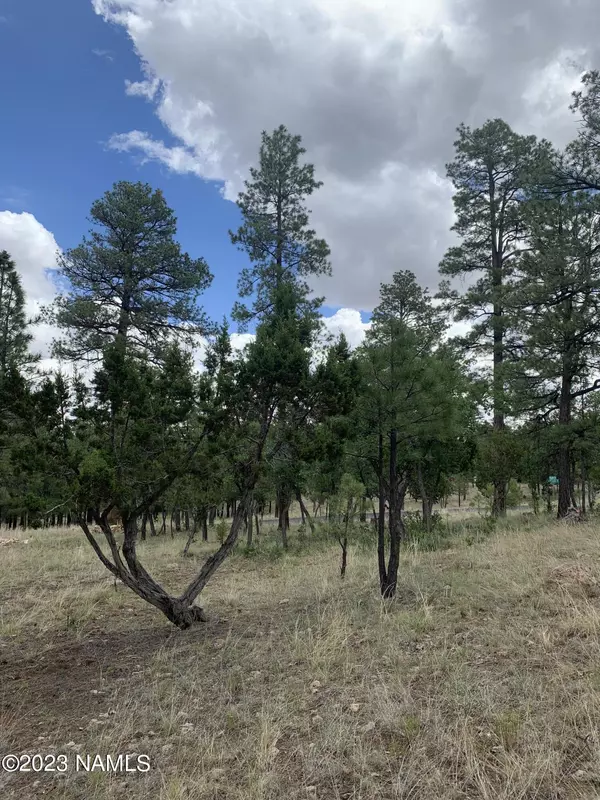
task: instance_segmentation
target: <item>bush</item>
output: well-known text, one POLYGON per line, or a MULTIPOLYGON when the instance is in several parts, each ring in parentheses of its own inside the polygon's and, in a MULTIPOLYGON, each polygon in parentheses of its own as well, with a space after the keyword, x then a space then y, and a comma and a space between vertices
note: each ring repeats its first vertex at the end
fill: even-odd
POLYGON ((428 531, 424 526, 421 512, 416 511, 412 512, 406 512, 403 517, 408 542, 422 550, 430 551, 444 548, 449 546, 449 538, 451 534, 451 529, 439 512, 433 512, 431 520, 431 530, 428 531))

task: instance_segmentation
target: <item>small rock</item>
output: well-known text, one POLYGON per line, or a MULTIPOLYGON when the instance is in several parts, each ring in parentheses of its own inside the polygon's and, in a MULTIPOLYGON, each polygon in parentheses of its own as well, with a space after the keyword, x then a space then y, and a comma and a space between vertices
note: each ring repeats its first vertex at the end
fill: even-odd
POLYGON ((311 718, 311 723, 316 725, 320 724, 323 720, 323 718, 318 714, 314 714, 311 718))
POLYGON ((290 599, 289 598, 285 598, 280 601, 279 600, 279 605, 285 605, 290 603, 290 599))
POLYGON ((351 712, 355 713, 359 711, 360 709, 360 704, 355 702, 355 703, 350 704, 349 709, 351 712))
POLYGON ((155 731, 151 730, 149 730, 146 736, 153 737, 157 736, 157 734, 155 731))

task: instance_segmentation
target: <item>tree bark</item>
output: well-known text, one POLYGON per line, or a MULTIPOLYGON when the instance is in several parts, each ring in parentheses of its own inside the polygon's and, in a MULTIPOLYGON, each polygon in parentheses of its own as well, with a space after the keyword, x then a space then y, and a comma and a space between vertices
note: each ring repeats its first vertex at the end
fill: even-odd
POLYGON ((310 514, 308 510, 303 501, 300 491, 296 489, 296 498, 299 503, 303 519, 306 518, 311 531, 314 535, 315 530, 314 527, 314 523, 310 514))
POLYGON ((347 557, 348 541, 347 537, 343 537, 340 541, 340 543, 342 550, 341 563, 340 572, 340 576, 342 579, 345 577, 347 565, 347 557))
POLYGON ((378 476, 379 498, 379 507, 377 519, 378 545, 378 563, 381 595, 385 595, 385 588, 387 584, 387 574, 385 554, 385 490, 384 467, 383 435, 380 430, 378 438, 378 476))
POLYGON ((558 508, 557 515, 559 519, 566 516, 571 505, 571 447, 569 429, 571 418, 571 401, 572 379, 569 367, 565 362, 562 378, 559 411, 559 431, 561 431, 559 446, 558 471, 559 486, 558 493, 558 508))
POLYGON ((382 595, 387 599, 393 598, 396 592, 399 561, 400 544, 404 536, 404 527, 402 517, 402 511, 406 489, 406 481, 399 478, 397 464, 398 453, 397 438, 397 431, 394 427, 390 432, 389 437, 390 444, 389 465, 389 518, 388 522, 389 534, 389 555, 387 569, 387 578, 382 595))

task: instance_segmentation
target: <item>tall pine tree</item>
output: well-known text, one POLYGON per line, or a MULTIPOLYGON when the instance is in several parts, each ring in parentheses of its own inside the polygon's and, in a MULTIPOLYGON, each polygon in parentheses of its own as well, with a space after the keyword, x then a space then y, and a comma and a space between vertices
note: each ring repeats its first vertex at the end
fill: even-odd
MULTIPOLYGON (((480 356, 491 356, 493 362, 491 387, 493 426, 499 448, 508 410, 506 387, 506 363, 512 354, 507 311, 507 297, 516 259, 525 233, 521 209, 521 201, 531 173, 547 149, 547 142, 537 142, 535 137, 517 135, 503 120, 495 119, 474 130, 464 125, 459 126, 455 159, 447 165, 447 175, 455 187, 454 204, 457 219, 452 229, 462 241, 448 250, 440 266, 441 274, 452 278, 465 275, 475 277, 472 285, 461 295, 451 288, 450 282, 442 283, 440 295, 454 308, 455 318, 472 323, 472 328, 464 343, 471 353, 480 356)), ((499 473, 494 480, 493 514, 501 517, 506 511, 506 475, 499 473)))

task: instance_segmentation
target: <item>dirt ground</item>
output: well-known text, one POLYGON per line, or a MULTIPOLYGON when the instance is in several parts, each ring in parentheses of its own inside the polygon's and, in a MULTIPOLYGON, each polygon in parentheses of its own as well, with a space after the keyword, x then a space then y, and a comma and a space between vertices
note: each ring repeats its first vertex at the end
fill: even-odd
MULTIPOLYGON (((284 798, 431 800, 469 798, 501 800, 600 798, 600 591, 600 532, 594 524, 566 527, 531 520, 474 543, 471 536, 457 539, 448 550, 424 553, 414 549, 403 554, 400 596, 389 606, 377 595, 375 553, 352 551, 346 581, 339 581, 337 549, 321 546, 281 558, 233 556, 206 591, 207 623, 185 632, 178 631, 109 576, 76 530, 27 532, 0 554, 0 756, 41 754, 47 767, 64 755, 65 772, 0 773, 0 797, 11 799, 158 798, 162 800, 272 800, 284 798), (96 756, 101 760, 91 772, 83 766, 96 756), (130 755, 128 773, 118 756, 130 755)), ((172 590, 184 585, 204 555, 195 545, 195 558, 181 559, 182 539, 164 539, 141 546, 142 559, 172 590)))

